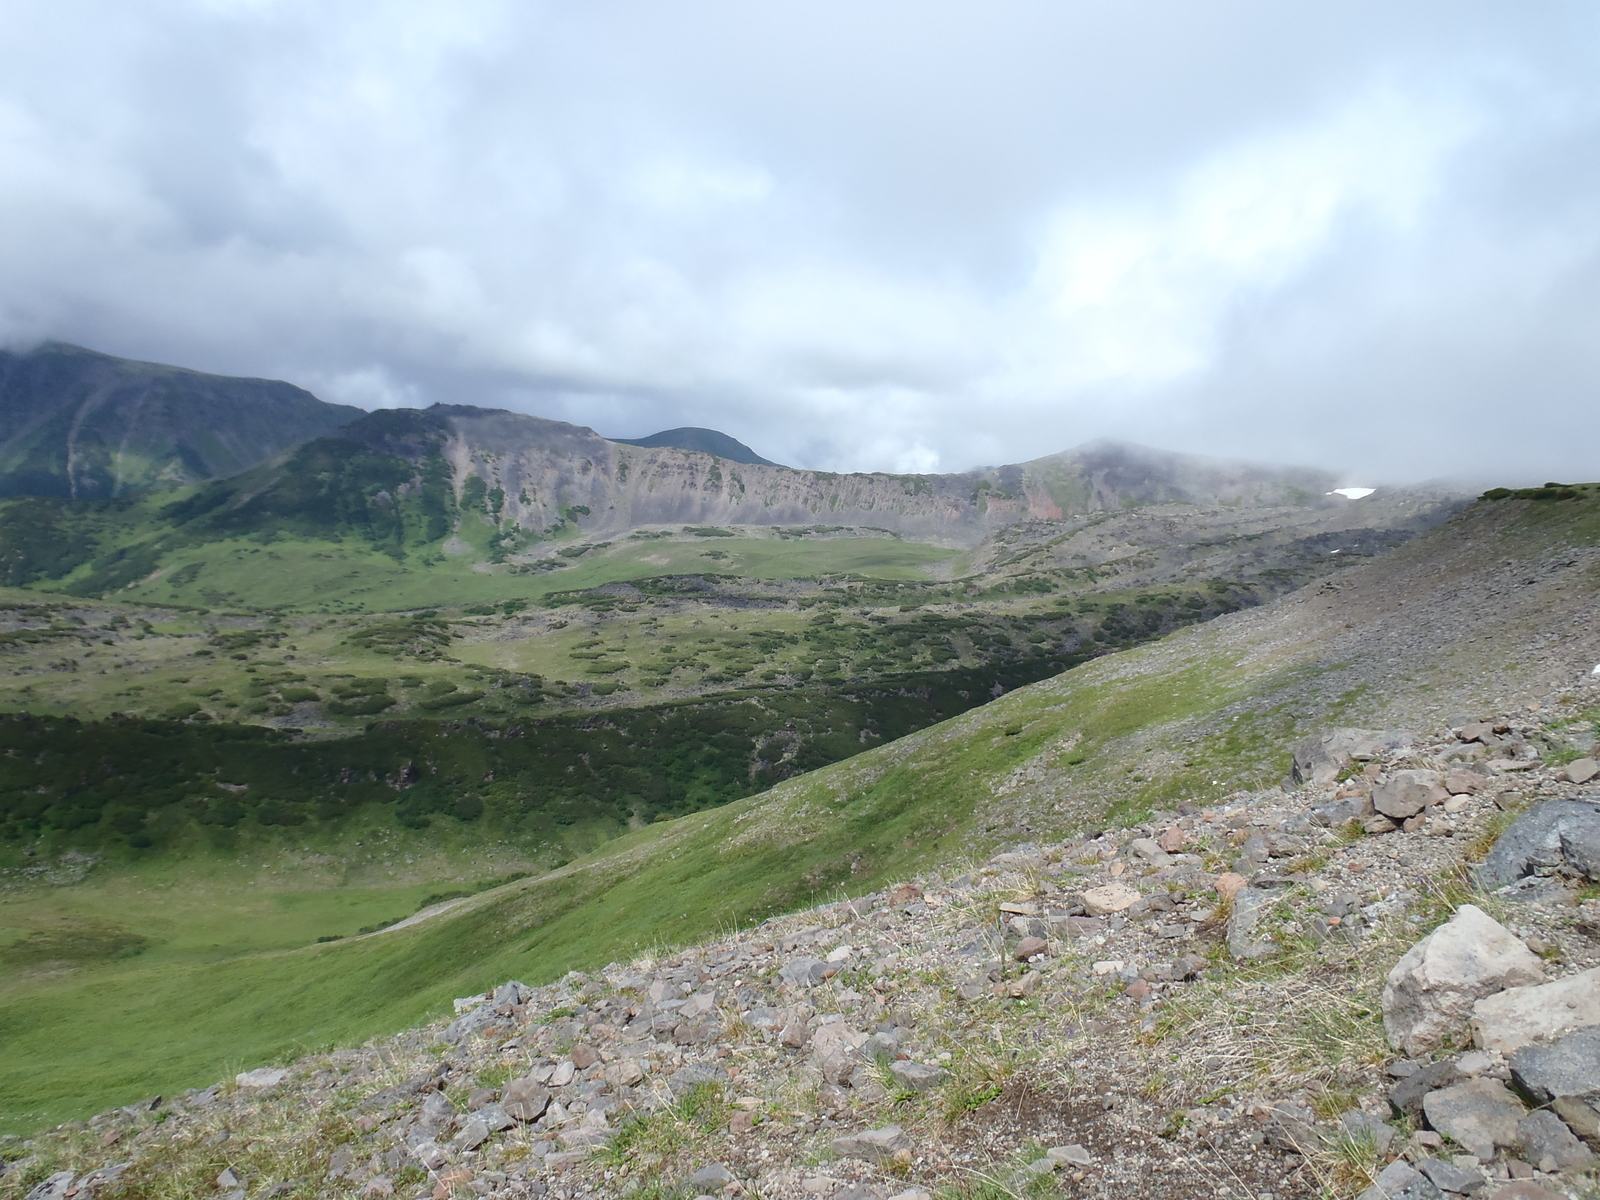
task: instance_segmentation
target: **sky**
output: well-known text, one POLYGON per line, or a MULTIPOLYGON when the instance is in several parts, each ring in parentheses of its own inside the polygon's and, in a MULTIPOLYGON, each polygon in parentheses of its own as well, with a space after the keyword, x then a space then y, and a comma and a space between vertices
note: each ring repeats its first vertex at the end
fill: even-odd
POLYGON ((246 0, 8 0, 0 9, 0 342, 19 347, 47 338, 216 372, 290 379, 329 400, 374 407, 447 402, 512 408, 630 437, 684 424, 719 428, 786 464, 840 470, 948 471, 1036 457, 1105 436, 1169 449, 1331 467, 1348 483, 1600 479, 1600 7, 1570 2, 1262 3, 1046 0, 685 0, 642 2, 246 0))

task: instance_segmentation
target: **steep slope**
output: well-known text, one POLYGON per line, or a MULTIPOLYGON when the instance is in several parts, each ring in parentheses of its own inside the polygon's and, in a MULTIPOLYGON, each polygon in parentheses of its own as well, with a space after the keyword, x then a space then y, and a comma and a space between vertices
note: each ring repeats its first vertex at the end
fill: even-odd
POLYGON ((118 358, 64 343, 49 342, 25 352, 0 350, 0 495, 30 495, 92 499, 114 498, 156 486, 180 485, 237 474, 299 443, 328 434, 362 415, 360 409, 325 403, 304 390, 283 382, 209 375, 181 368, 118 358))
POLYGON ((1330 724, 1422 728, 1456 718, 1520 710, 1535 727, 1554 699, 1587 679, 1600 651, 1600 485, 1565 500, 1489 500, 1387 556, 1265 606, 1176 633, 1159 643, 1100 659, 936 726, 721 808, 641 829, 546 877, 511 885, 431 921, 376 939, 195 967, 58 975, 12 986, 0 1008, 10 1047, 0 1090, 12 1112, 76 1111, 153 1090, 209 1083, 223 1062, 258 1061, 310 1040, 350 1039, 413 1022, 457 996, 513 976, 537 982, 801 907, 820 895, 867 892, 882 881, 954 863, 1007 842, 1069 836, 1181 804, 1212 805, 1239 788, 1269 788, 1285 775, 1295 741, 1330 724), (166 1042, 151 1031, 182 1027, 182 1041, 166 1042))
POLYGON ((779 465, 756 454, 752 449, 728 435, 715 430, 696 427, 682 427, 656 433, 642 438, 610 438, 613 442, 645 448, 668 447, 711 454, 732 462, 768 466, 779 465))

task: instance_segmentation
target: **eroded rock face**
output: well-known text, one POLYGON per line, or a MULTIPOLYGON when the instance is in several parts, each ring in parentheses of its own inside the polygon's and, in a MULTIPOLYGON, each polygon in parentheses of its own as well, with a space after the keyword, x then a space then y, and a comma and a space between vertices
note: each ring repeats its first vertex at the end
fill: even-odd
POLYGON ((1517 938, 1474 905, 1462 905, 1452 919, 1412 947, 1389 972, 1382 1000, 1384 1025, 1391 1045, 1415 1056, 1435 1049, 1445 1037, 1463 1030, 1472 1016, 1474 1002, 1508 987, 1543 982, 1543 963, 1517 938))

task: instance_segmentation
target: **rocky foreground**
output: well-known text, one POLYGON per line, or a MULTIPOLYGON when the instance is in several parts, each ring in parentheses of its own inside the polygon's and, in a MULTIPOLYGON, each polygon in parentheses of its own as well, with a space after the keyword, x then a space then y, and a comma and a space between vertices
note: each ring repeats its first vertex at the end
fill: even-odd
POLYGON ((855 1200, 924 1196, 1192 1197, 1536 1200, 1600 1195, 1600 768, 1593 759, 1600 680, 1520 712, 1464 716, 1435 732, 1338 730, 1299 746, 1287 786, 1052 845, 1022 844, 959 876, 922 879, 765 923, 708 944, 531 987, 514 981, 458 1004, 457 1018, 363 1046, 244 1072, 228 1083, 129 1106, 22 1140, 0 1140, 0 1197, 216 1197, 713 1196, 855 1200))

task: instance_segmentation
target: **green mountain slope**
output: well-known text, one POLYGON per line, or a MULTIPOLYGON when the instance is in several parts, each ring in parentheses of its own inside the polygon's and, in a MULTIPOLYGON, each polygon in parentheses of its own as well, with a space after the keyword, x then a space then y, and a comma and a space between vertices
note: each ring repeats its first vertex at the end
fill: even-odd
POLYGON ((1072 834, 1106 821, 1273 782, 1284 774, 1295 739, 1332 723, 1387 727, 1527 704, 1587 673, 1600 656, 1600 633, 1590 620, 1600 587, 1600 485, 1549 498, 1489 500, 1389 555, 1260 608, 1180 631, 1156 643, 1096 660, 958 717, 730 805, 636 831, 551 874, 489 891, 447 914, 391 935, 208 964, 99 965, 11 978, 0 992, 0 1024, 9 1052, 0 1069, 0 1102, 18 1126, 90 1111, 149 1092, 209 1083, 221 1073, 306 1047, 402 1027, 444 1009, 449 999, 513 975, 534 982, 704 935, 830 894, 864 891, 899 873, 953 865, 1011 840, 1072 834))
POLYGON ((171 366, 121 359, 57 341, 23 352, 0 350, 0 494, 102 499, 237 474, 301 442, 327 434, 362 415, 360 409, 325 403, 302 389, 277 381, 216 376, 171 366))

